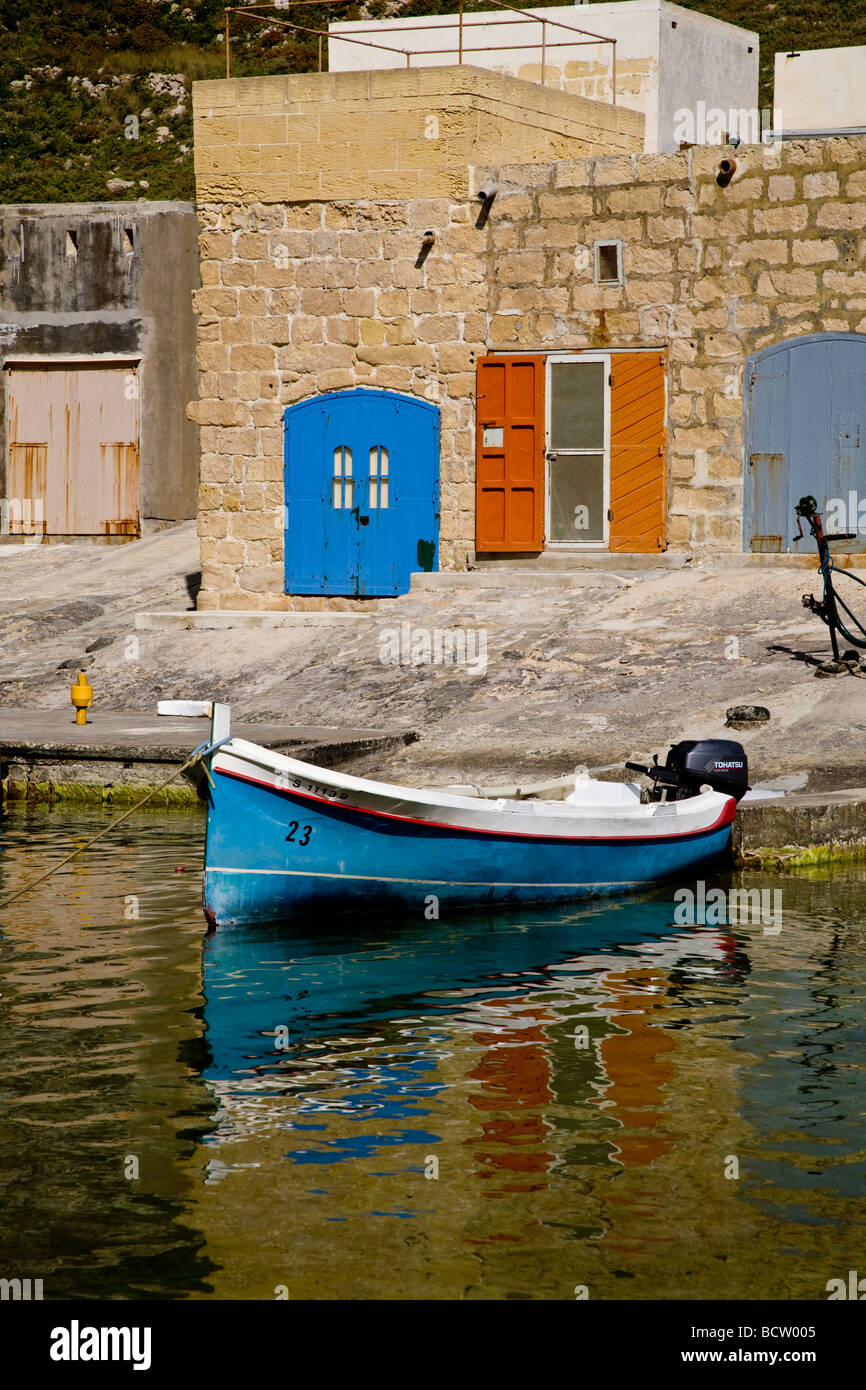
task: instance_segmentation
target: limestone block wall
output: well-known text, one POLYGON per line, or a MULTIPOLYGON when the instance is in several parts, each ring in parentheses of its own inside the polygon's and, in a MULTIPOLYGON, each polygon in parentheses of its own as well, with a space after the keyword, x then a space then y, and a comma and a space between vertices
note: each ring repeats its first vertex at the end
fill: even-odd
POLYGON ((488 226, 485 275, 489 344, 493 349, 532 351, 644 347, 666 347, 669 361, 669 544, 674 548, 741 550, 744 452, 744 367, 748 354, 790 337, 825 331, 866 332, 866 136, 725 149, 705 147, 674 154, 573 161, 499 169, 500 189, 488 226), (595 239, 623 240, 624 284, 601 289, 593 283, 592 249, 595 239), (717 184, 719 159, 726 155, 737 159, 736 176, 726 188, 717 184))
POLYGON ((197 83, 193 91, 202 287, 198 294, 200 391, 189 412, 201 427, 202 462, 199 513, 203 574, 199 606, 237 608, 318 607, 352 602, 283 595, 283 483, 282 420, 285 406, 329 390, 369 384, 415 394, 439 404, 441 415, 441 566, 463 568, 474 546, 474 363, 487 340, 484 230, 477 228, 471 165, 479 159, 547 159, 599 149, 640 150, 644 117, 466 66, 431 70, 302 75, 197 83), (419 269, 415 264, 425 230, 436 232, 435 250, 419 269))
MULTIPOLYGON (((394 188, 357 169, 352 196, 336 196, 345 185, 321 170, 317 196, 289 196, 290 182, 262 185, 263 173, 199 173, 202 289, 198 292, 200 397, 189 410, 201 427, 202 465, 199 519, 203 568, 202 607, 273 608, 348 605, 353 601, 283 595, 282 415, 286 406, 329 390, 371 384, 436 401, 441 411, 441 567, 463 569, 474 550, 474 402, 476 357, 492 349, 540 352, 588 348, 665 348, 669 365, 668 542, 674 549, 741 549, 744 367, 747 354, 784 339, 820 331, 866 332, 866 136, 754 146, 693 148, 673 155, 622 154, 473 167, 468 156, 459 190, 432 196, 394 196, 394 188), (594 285, 592 247, 599 238, 623 243, 623 285, 601 288, 594 285), (485 226, 478 227, 474 191, 488 173, 496 173, 500 189, 485 226), (725 188, 716 178, 721 156, 736 157, 736 174, 725 188), (435 231, 435 246, 420 268, 416 260, 425 230, 435 231)), ((261 81, 286 88, 289 78, 202 85, 237 88, 236 101, 252 102, 261 81)), ((197 133, 224 119, 197 97, 197 133)), ((327 75, 341 80, 406 78, 405 72, 327 75)), ((204 138, 203 151, 224 148, 204 138)), ((442 67, 416 76, 441 76, 442 67)))
POLYGON ((236 201, 241 203, 334 199, 466 196, 471 165, 515 160, 538 161, 643 148, 644 117, 638 113, 550 89, 517 78, 465 65, 433 68, 275 76, 194 83, 193 92, 195 163, 198 202, 236 201))
POLYGON ((200 608, 310 608, 353 605, 351 600, 288 597, 283 594, 283 411, 288 405, 326 391, 366 384, 411 393, 439 404, 441 415, 441 506, 440 563, 443 568, 464 568, 474 545, 474 362, 486 344, 485 234, 474 226, 478 205, 467 200, 421 199, 403 203, 383 202, 216 205, 200 206, 203 289, 200 293, 200 400, 190 410, 201 426, 202 453, 199 522, 203 577, 200 608), (414 264, 426 229, 436 231, 436 247, 420 270, 414 264))

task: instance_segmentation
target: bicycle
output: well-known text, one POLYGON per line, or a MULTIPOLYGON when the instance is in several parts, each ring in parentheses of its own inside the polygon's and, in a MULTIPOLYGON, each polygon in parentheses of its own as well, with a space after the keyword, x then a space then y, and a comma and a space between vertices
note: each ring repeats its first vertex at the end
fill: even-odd
MULTIPOLYGON (((811 594, 802 595, 802 604, 829 626, 833 655, 834 673, 860 666, 857 651, 846 651, 839 657, 838 633, 857 648, 866 649, 866 629, 835 589, 833 575, 842 572, 846 577, 866 588, 866 581, 849 571, 836 571, 829 545, 833 542, 857 539, 857 532, 825 533, 815 497, 808 495, 801 498, 795 509, 798 522, 798 533, 794 541, 804 537, 802 522, 806 521, 817 544, 819 560, 819 572, 823 578, 823 600, 818 600, 811 594), (856 635, 848 629, 839 614, 840 606, 860 635, 856 635)), ((832 663, 824 663, 825 667, 830 667, 832 663)))

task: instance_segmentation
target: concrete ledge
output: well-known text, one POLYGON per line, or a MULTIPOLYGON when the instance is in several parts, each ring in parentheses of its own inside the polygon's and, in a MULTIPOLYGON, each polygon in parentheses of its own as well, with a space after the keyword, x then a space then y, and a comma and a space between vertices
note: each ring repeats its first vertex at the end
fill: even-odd
MULTIPOLYGON (((741 568, 801 568, 818 572, 818 561, 817 550, 801 553, 772 553, 732 552, 697 554, 693 557, 693 562, 701 562, 704 567, 713 564, 722 569, 741 568)), ((833 552, 834 565, 838 569, 853 569, 866 570, 866 554, 857 553, 833 552)))
MULTIPOLYGON (((172 764, 160 761, 137 761, 129 763, 96 760, 66 761, 61 759, 16 757, 8 759, 0 753, 0 800, 5 805, 28 803, 75 806, 130 806, 166 781, 172 769, 172 764)), ((204 806, 195 788, 181 776, 163 786, 151 796, 144 809, 160 810, 170 808, 200 809, 204 806)))
POLYGON ((741 805, 733 827, 733 850, 736 863, 744 867, 795 867, 838 859, 866 857, 866 788, 855 788, 838 792, 789 794, 783 800, 741 805))
MULTIPOLYGON (((209 737, 210 720, 200 718, 164 718, 148 715, 96 715, 89 725, 76 726, 67 711, 0 711, 0 798, 10 801, 130 803, 159 784, 209 737)), ((343 766, 371 752, 400 748, 416 740, 417 734, 409 729, 386 731, 372 729, 237 723, 232 727, 235 735, 315 764, 333 767, 343 766)), ((179 780, 153 798, 152 806, 196 804, 196 793, 179 780)))
POLYGON ((512 572, 520 575, 522 581, 527 575, 577 575, 586 571, 604 572, 645 571, 663 572, 680 569, 694 564, 695 557, 689 552, 668 551, 655 554, 619 554, 606 551, 566 552, 545 552, 537 556, 487 555, 476 555, 473 573, 489 573, 512 572))
POLYGON ((613 589, 626 586, 629 582, 618 574, 603 570, 540 570, 484 567, 477 570, 428 573, 416 573, 411 576, 410 593, 438 590, 468 589, 472 590, 519 586, 521 590, 538 588, 559 589, 602 586, 613 589))
POLYGON ((252 610, 204 610, 173 612, 142 612, 135 615, 135 629, 147 631, 177 631, 249 629, 306 628, 368 618, 374 614, 367 612, 352 612, 341 610, 292 611, 252 610))
MULTIPOLYGON (((145 714, 109 714, 91 710, 87 725, 76 725, 71 710, 20 710, 4 709, 0 711, 0 756, 21 756, 76 760, 99 759, 114 761, 183 761, 195 747, 209 738, 210 722, 207 718, 168 717, 145 714)), ((417 736, 411 729, 380 730, 376 728, 252 723, 236 720, 232 724, 232 735, 280 751, 290 748, 370 748, 394 742, 413 742, 417 736)))
MULTIPOLYGON (((670 550, 654 554, 615 553, 606 551, 589 551, 545 552, 536 556, 477 555, 474 562, 477 571, 520 571, 521 575, 528 573, 578 572, 582 570, 646 571, 664 571, 684 568, 753 569, 772 568, 818 570, 817 551, 796 554, 735 552, 699 552, 670 550)), ((833 554, 836 568, 866 570, 866 554, 833 554)))

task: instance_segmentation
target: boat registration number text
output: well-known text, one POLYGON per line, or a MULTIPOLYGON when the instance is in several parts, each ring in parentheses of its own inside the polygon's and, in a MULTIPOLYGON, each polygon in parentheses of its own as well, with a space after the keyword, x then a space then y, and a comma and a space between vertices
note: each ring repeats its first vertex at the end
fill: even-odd
POLYGON ((348 793, 344 790, 340 790, 333 788, 320 786, 289 777, 284 773, 279 773, 275 779, 277 787, 283 790, 297 790, 324 798, 336 800, 348 800, 348 793))

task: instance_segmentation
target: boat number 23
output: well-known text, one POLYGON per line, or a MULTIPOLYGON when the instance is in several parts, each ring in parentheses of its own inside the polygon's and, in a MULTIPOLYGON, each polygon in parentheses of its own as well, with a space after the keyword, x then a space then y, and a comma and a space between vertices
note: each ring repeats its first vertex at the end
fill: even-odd
POLYGON ((303 847, 309 843, 312 832, 312 827, 308 825, 301 826, 298 822, 292 821, 288 823, 289 827, 289 832, 286 837, 286 841, 293 842, 303 847), (300 838, 296 839, 297 834, 300 829, 301 834, 300 838))

